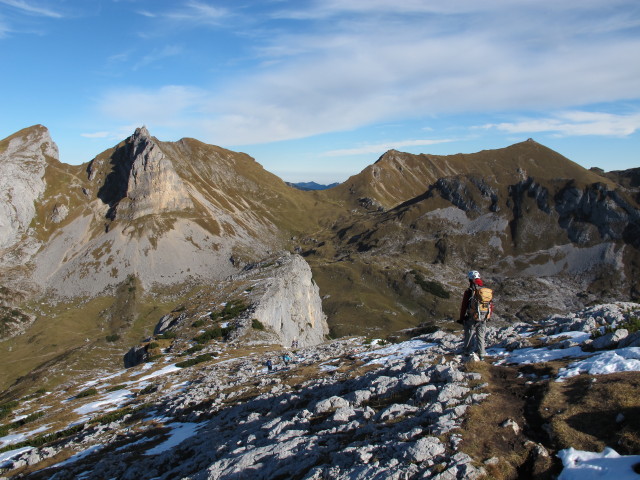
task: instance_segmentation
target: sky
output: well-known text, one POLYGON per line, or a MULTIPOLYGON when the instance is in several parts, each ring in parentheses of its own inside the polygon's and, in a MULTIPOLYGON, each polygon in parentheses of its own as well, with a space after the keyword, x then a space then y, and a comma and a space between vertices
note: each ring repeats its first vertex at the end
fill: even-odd
POLYGON ((640 166, 640 2, 634 0, 189 0, 0 0, 0 139, 34 124, 46 125, 59 148, 61 162, 83 164, 129 136, 142 124, 161 141, 177 141, 184 136, 249 154, 270 171, 289 181, 342 182, 378 159, 387 150, 445 155, 500 148, 531 138, 555 150, 583 166, 617 170, 640 166))

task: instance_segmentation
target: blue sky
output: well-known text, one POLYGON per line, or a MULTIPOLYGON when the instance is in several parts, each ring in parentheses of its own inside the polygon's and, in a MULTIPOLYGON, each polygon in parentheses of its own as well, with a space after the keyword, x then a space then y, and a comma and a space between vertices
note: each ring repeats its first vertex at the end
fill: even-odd
POLYGON ((167 142, 189 137, 253 155, 266 169, 289 181, 339 182, 363 169, 390 148, 415 153, 450 154, 504 147, 531 137, 586 167, 598 166, 607 170, 640 167, 640 3, 636 0, 307 0, 215 0, 0 0, 0 139, 34 123, 47 126, 60 150, 60 160, 71 164, 83 163, 132 134, 136 127, 145 124, 153 135, 167 142))

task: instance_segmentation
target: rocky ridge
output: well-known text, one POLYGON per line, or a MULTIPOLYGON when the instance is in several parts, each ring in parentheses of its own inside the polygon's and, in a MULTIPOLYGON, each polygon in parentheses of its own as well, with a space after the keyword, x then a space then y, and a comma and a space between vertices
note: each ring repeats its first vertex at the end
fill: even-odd
MULTIPOLYGON (((488 400, 486 379, 461 360, 459 335, 439 330, 393 346, 369 343, 360 338, 345 339, 296 350, 293 363, 286 365, 276 358, 282 351, 243 351, 222 347, 218 359, 180 370, 172 363, 150 364, 67 387, 67 391, 52 392, 38 400, 39 405, 62 403, 47 410, 41 422, 52 422, 56 408, 73 409, 85 418, 74 422, 75 430, 41 447, 14 451, 2 464, 6 474, 20 478, 156 478, 161 479, 296 478, 313 479, 426 478, 442 480, 479 478, 490 466, 506 462, 507 458, 471 458, 465 450, 463 423, 470 409, 488 400), (97 389, 97 400, 77 394, 91 387, 97 389), (266 358, 273 359, 277 369, 270 373, 263 365, 266 358), (104 407, 117 408, 111 414, 98 411, 104 407), (49 467, 36 472, 40 464, 49 467), (120 390, 109 387, 120 383, 120 390)), ((597 376, 604 372, 581 370, 580 364, 596 366, 598 355, 640 358, 640 333, 622 332, 640 313, 640 304, 619 303, 592 307, 569 315, 548 317, 535 326, 523 323, 501 327, 493 324, 489 329, 489 352, 494 362, 502 364, 532 363, 567 358, 567 367, 560 370, 558 379, 583 372, 597 376), (595 339, 590 338, 595 328, 605 334, 595 339)), ((491 428, 527 449, 545 473, 535 478, 549 478, 552 459, 546 446, 522 436, 522 431, 541 430, 539 425, 521 425, 507 417, 491 428)), ((37 407, 29 403, 16 413, 25 414, 37 407)), ((633 368, 632 360, 616 368, 633 368)), ((528 376, 539 383, 553 380, 528 376)))
MULTIPOLYGON (((26 234, 30 224, 36 213, 35 202, 40 200, 45 190, 45 183, 44 176, 48 158, 58 159, 58 150, 51 138, 47 129, 39 125, 23 135, 18 133, 2 141, 0 145, 0 223, 0 249, 5 249, 13 246, 26 234)), ((11 259, 3 255, 2 260, 3 264, 11 259)))

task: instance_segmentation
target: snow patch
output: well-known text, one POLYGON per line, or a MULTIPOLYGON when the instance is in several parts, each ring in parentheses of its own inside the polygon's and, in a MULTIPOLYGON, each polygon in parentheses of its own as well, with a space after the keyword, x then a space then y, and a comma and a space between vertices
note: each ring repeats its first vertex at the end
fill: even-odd
POLYGON ((558 452, 558 457, 562 460, 564 468, 557 480, 598 480, 605 479, 628 480, 637 480, 640 475, 634 471, 634 466, 640 465, 640 455, 626 456, 621 456, 614 450, 607 447, 601 453, 597 453, 577 450, 570 448, 558 452))
POLYGON ((369 359, 367 365, 378 364, 386 365, 405 358, 413 354, 436 346, 436 344, 423 342, 422 340, 410 340, 372 351, 365 352, 355 355, 362 358, 365 360, 369 359))
POLYGON ((600 353, 588 359, 575 362, 560 370, 557 377, 558 381, 585 373, 592 375, 607 374, 619 372, 640 371, 640 347, 629 347, 600 353))
POLYGON ((497 365, 504 364, 528 364, 545 362, 567 358, 588 356, 593 354, 588 352, 584 352, 580 346, 561 349, 551 349, 547 347, 537 348, 530 347, 516 350, 512 352, 508 352, 502 349, 488 349, 487 353, 493 356, 504 357, 494 363, 497 365))
POLYGON ((195 435, 199 426, 197 423, 175 423, 170 425, 172 425, 172 429, 169 434, 169 438, 162 443, 147 451, 144 455, 155 455, 163 453, 171 449, 175 446, 179 445, 182 441, 195 435))

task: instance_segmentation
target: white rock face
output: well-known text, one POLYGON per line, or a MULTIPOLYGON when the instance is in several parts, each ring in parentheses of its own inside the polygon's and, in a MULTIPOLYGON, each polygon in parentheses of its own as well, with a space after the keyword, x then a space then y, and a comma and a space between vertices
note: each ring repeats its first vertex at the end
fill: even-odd
POLYGON ((9 140, 7 148, 0 152, 0 249, 10 247, 18 242, 27 230, 35 214, 34 202, 40 198, 45 190, 44 176, 47 163, 46 156, 58 159, 58 148, 52 140, 47 129, 41 125, 24 131, 24 135, 19 135, 9 140))
POLYGON ((187 191, 181 179, 175 171, 172 163, 165 155, 157 144, 151 140, 149 133, 145 127, 137 129, 130 140, 133 158, 127 186, 126 198, 118 204, 116 218, 136 219, 152 213, 154 214, 171 211, 185 210, 193 207, 187 191))
POLYGON ((290 347, 296 339, 300 347, 322 343, 329 331, 325 315, 322 310, 322 305, 318 287, 313 280, 311 269, 305 260, 297 255, 287 255, 283 260, 281 266, 275 270, 275 275, 266 281, 265 291, 252 315, 266 326, 270 327, 278 336, 279 341, 283 346, 290 347))

